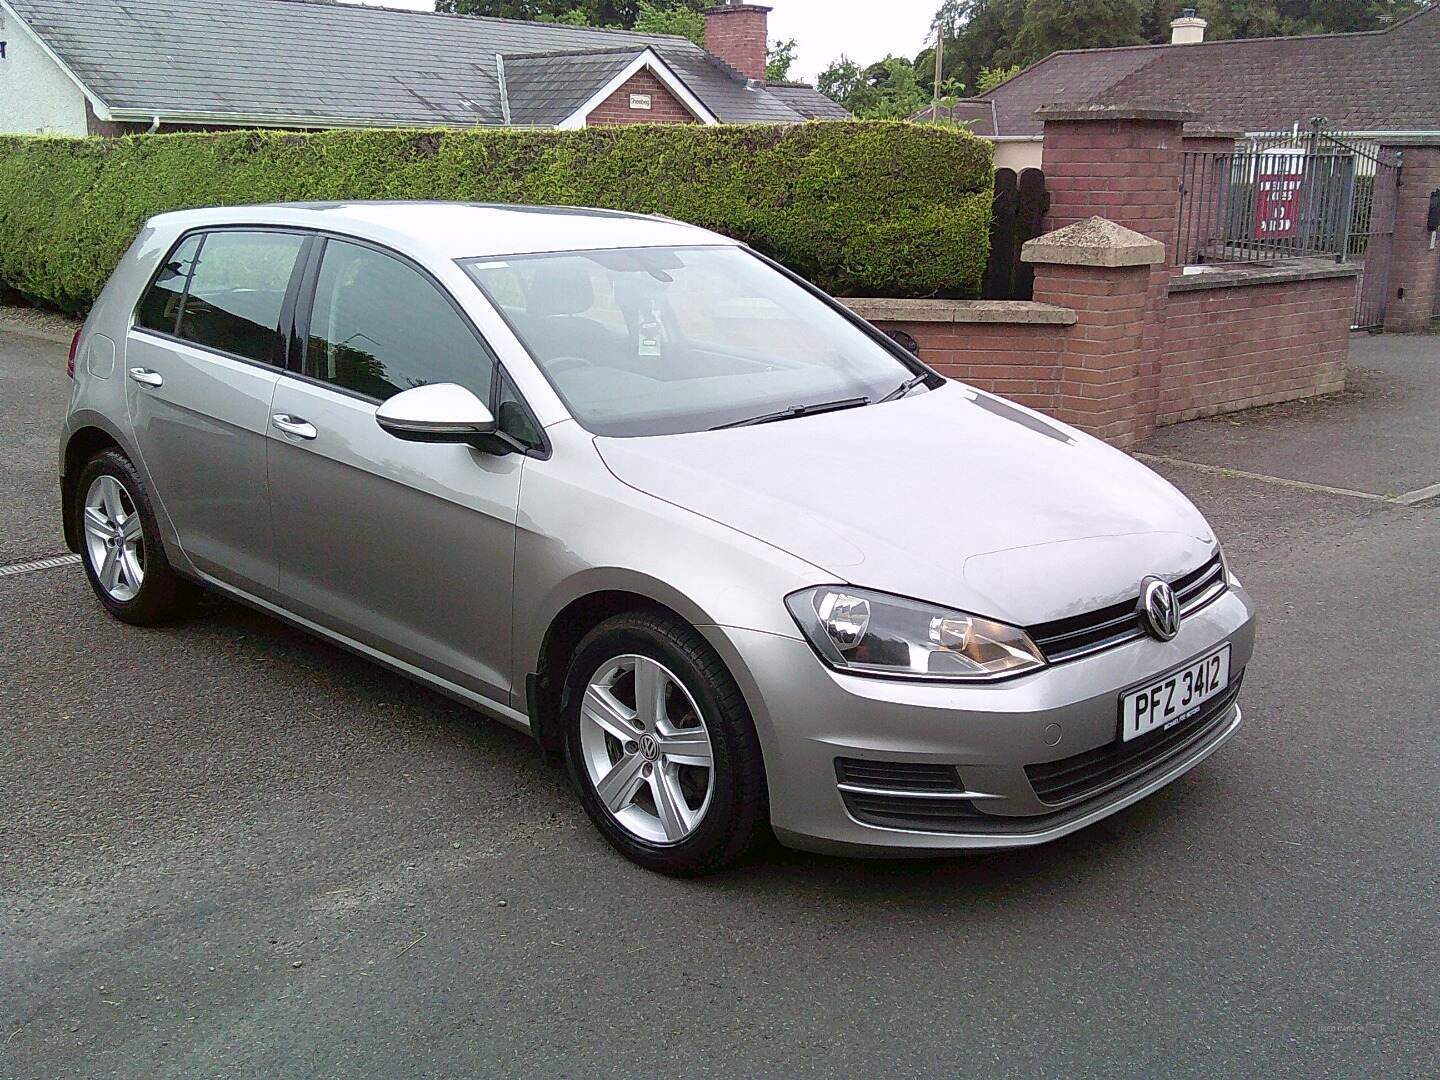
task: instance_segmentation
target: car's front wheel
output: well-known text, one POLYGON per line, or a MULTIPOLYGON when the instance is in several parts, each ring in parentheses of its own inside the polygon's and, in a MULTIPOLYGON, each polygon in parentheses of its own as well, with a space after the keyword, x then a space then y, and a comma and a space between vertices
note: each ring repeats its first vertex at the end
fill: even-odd
POLYGON ((639 613, 617 616, 596 627, 580 643, 569 666, 562 703, 567 768, 589 816, 611 844, 641 866, 669 874, 698 875, 719 869, 743 857, 768 827, 768 811, 763 764, 754 726, 740 691, 717 654, 697 631, 675 616, 639 613))
POLYGON ((146 489, 132 463, 120 451, 111 449, 98 454, 83 467, 75 489, 74 513, 86 574, 100 603, 118 620, 137 625, 151 625, 171 619, 188 608, 197 589, 177 575, 166 558, 146 489))

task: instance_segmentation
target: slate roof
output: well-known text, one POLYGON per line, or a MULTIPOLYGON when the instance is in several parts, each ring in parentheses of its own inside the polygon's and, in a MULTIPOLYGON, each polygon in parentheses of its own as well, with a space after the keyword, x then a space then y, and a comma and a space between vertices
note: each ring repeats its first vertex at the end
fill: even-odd
POLYGON ((994 103, 998 135, 1040 135, 1043 126, 1033 113, 1042 105, 1063 102, 1190 108, 1204 126, 1242 131, 1282 130, 1320 115, 1338 130, 1440 132, 1440 5, 1434 5, 1382 31, 1355 33, 1058 52, 974 100, 994 103))
POLYGON ((806 115, 763 88, 748 86, 742 75, 682 37, 349 5, 317 0, 0 0, 26 22, 96 98, 121 120, 157 115, 178 121, 292 124, 296 126, 463 126, 504 123, 495 55, 574 52, 574 73, 562 80, 555 65, 519 59, 520 93, 511 100, 530 116, 551 118, 557 110, 540 100, 551 89, 573 101, 577 79, 599 79, 576 103, 588 100, 621 54, 650 47, 693 94, 723 122, 800 122, 806 115))
POLYGON ((820 92, 811 84, 792 82, 766 82, 765 89, 769 95, 777 98, 807 119, 852 119, 852 114, 837 102, 820 92))
POLYGON ((504 59, 505 79, 512 124, 520 126, 554 126, 570 116, 603 86, 626 68, 644 50, 632 47, 576 53, 509 54, 504 59))

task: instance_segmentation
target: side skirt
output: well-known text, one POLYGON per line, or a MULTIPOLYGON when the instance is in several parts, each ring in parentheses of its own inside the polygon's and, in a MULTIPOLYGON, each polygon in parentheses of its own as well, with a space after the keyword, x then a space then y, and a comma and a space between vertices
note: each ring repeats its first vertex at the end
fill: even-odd
POLYGON ((520 731, 531 733, 532 729, 528 716, 372 647, 347 637, 205 574, 197 572, 196 577, 202 585, 383 666, 414 681, 476 709, 520 731))

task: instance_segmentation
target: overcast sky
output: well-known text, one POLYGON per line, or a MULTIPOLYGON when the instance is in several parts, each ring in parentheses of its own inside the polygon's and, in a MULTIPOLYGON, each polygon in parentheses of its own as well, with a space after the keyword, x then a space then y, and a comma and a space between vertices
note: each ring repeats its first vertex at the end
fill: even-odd
POLYGON ((774 8, 769 18, 771 38, 794 38, 799 42, 798 59, 793 74, 810 82, 831 61, 843 53, 859 63, 870 63, 891 53, 909 58, 924 49, 940 0, 763 0, 774 8))
MULTIPOLYGON (((763 0, 774 8, 770 16, 770 37, 780 39, 795 38, 800 45, 792 75, 812 82, 822 68, 843 53, 860 63, 874 62, 889 53, 912 57, 925 46, 932 17, 940 5, 940 0, 763 0)), ((363 3, 381 3, 385 6, 434 9, 431 0, 357 0, 363 3)))

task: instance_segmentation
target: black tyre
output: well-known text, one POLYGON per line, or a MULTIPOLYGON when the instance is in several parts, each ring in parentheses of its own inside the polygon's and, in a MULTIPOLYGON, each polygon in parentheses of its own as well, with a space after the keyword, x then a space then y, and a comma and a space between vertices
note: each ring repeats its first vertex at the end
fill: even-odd
POLYGON ((610 618, 583 637, 568 666, 561 703, 566 765, 587 813, 607 840, 628 858, 649 869, 673 875, 698 876, 741 860, 768 831, 768 807, 763 760, 754 725, 741 693, 718 655, 695 629, 677 617, 656 613, 635 613, 610 618))
POLYGON ((175 618, 189 609, 198 589, 178 576, 170 565, 164 551, 147 490, 131 462, 120 450, 110 449, 97 454, 82 469, 75 488, 73 513, 86 574, 101 605, 118 620, 135 625, 154 625, 175 618))

